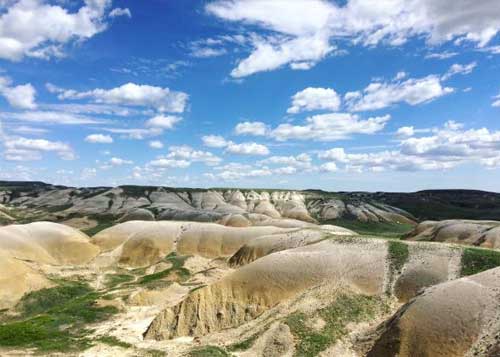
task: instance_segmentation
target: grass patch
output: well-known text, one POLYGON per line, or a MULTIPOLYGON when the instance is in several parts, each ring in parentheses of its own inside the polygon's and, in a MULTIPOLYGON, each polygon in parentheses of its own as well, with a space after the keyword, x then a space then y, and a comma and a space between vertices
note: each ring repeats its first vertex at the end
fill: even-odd
POLYGON ((34 348, 41 352, 48 352, 53 351, 64 352, 81 351, 91 346, 92 342, 87 336, 90 331, 84 328, 86 324, 102 321, 108 318, 118 310, 113 307, 98 307, 94 302, 101 296, 87 285, 80 282, 62 282, 59 286, 40 290, 26 295, 20 302, 17 308, 20 312, 20 316, 14 320, 10 320, 0 325, 0 346, 20 348, 34 348))
POLYGON ((190 357, 229 357, 230 355, 224 349, 214 346, 204 346, 202 347, 196 348, 190 351, 188 355, 190 357))
POLYGON ((354 231, 362 235, 375 235, 383 237, 392 238, 400 238, 412 230, 414 226, 410 224, 403 223, 381 222, 363 222, 358 220, 354 220, 339 218, 339 219, 324 221, 323 224, 331 224, 343 227, 354 231))
POLYGON ((461 263, 461 276, 467 276, 479 273, 500 266, 500 252, 492 250, 476 248, 465 248, 463 251, 461 263))
POLYGON ((128 348, 132 347, 132 345, 126 342, 120 340, 113 336, 101 336, 97 338, 97 341, 104 343, 111 346, 116 346, 124 348, 128 348))
POLYGON ((184 268, 184 263, 190 256, 178 256, 174 251, 164 258, 164 261, 170 263, 172 266, 169 268, 159 272, 143 276, 143 277, 139 279, 139 284, 149 284, 163 279, 171 276, 176 278, 173 281, 182 282, 190 278, 190 273, 188 269, 184 268))
POLYGON ((397 241, 389 241, 388 252, 389 257, 391 265, 392 272, 400 272, 404 265, 408 260, 409 256, 409 252, 408 245, 404 243, 397 241))
POLYGON ((340 295, 331 305, 317 311, 316 316, 325 321, 325 326, 319 331, 315 331, 308 327, 306 322, 312 317, 303 313, 295 313, 287 317, 285 321, 290 328, 292 333, 298 340, 296 347, 295 356, 306 357, 315 356, 330 346, 348 333, 347 326, 350 323, 358 323, 373 318, 381 306, 385 306, 380 298, 361 295, 340 295))
POLYGON ((242 351, 247 350, 252 347, 252 346, 259 336, 259 334, 254 334, 246 339, 237 343, 232 344, 227 347, 229 351, 242 351))
POLYGON ((114 222, 112 221, 106 221, 104 222, 100 222, 94 227, 83 230, 84 233, 91 237, 92 236, 98 233, 103 230, 108 228, 114 225, 114 222))
POLYGON ((135 276, 127 274, 106 274, 106 280, 105 284, 107 288, 112 288, 122 284, 130 282, 134 280, 135 280, 135 276))

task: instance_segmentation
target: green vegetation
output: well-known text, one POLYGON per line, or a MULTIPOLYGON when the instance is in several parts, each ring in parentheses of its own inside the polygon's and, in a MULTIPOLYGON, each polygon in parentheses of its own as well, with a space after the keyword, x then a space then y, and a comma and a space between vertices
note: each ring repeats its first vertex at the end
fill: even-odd
POLYGON ((350 323, 358 323, 374 317, 377 312, 385 305, 380 298, 361 295, 340 295, 333 304, 325 308, 318 310, 314 316, 310 316, 303 313, 295 313, 287 317, 285 321, 290 328, 291 332, 298 340, 296 347, 295 356, 306 357, 316 355, 327 348, 348 333, 347 326, 350 323), (325 326, 321 329, 317 331, 307 325, 307 321, 311 321, 313 317, 322 318, 325 322, 325 326))
POLYGON ((125 274, 106 274, 106 282, 105 284, 107 288, 112 288, 125 283, 135 280, 135 278, 133 275, 125 274))
POLYGON ((331 224, 339 226, 350 229, 362 235, 375 235, 388 238, 400 238, 413 229, 413 225, 404 223, 378 222, 364 222, 357 220, 339 218, 339 219, 324 221, 323 224, 331 224))
POLYGON ((389 241, 388 244, 389 244, 388 251, 389 258, 391 265, 391 270, 394 272, 400 272, 404 265, 408 260, 409 256, 409 252, 408 245, 404 243, 397 241, 389 241))
POLYGON ((97 338, 97 341, 104 343, 111 346, 116 346, 124 348, 128 348, 132 347, 132 345, 126 342, 120 340, 113 336, 99 336, 101 337, 97 338))
POLYGON ((223 349, 215 346, 204 346, 202 347, 196 348, 190 351, 188 356, 191 357, 227 357, 231 356, 223 349))
POLYGON ((60 282, 58 286, 41 290, 27 294, 20 302, 17 307, 20 313, 19 317, 4 321, 0 326, 0 346, 23 348, 34 348, 42 352, 54 351, 65 352, 78 351, 90 347, 92 342, 87 336, 90 331, 84 328, 86 324, 103 321, 118 311, 113 307, 98 307, 95 302, 100 297, 99 293, 90 288, 87 284, 79 282, 60 282))
POLYGON ((100 221, 95 227, 89 228, 82 231, 89 236, 92 236, 98 233, 103 230, 108 228, 114 225, 114 221, 100 221))
POLYGON ((184 268, 184 264, 188 256, 177 256, 175 252, 171 252, 164 260, 166 262, 171 263, 171 267, 160 272, 155 273, 143 276, 139 281, 139 284, 148 284, 164 279, 168 277, 173 277, 176 282, 182 282, 190 278, 190 273, 188 269, 184 268))
POLYGON ((465 248, 462 255, 461 268, 461 276, 467 276, 475 274, 500 266, 500 252, 492 250, 477 248, 465 248))
POLYGON ((232 344, 227 347, 229 351, 242 351, 247 350, 252 347, 252 346, 259 336, 259 334, 257 333, 240 342, 232 344))

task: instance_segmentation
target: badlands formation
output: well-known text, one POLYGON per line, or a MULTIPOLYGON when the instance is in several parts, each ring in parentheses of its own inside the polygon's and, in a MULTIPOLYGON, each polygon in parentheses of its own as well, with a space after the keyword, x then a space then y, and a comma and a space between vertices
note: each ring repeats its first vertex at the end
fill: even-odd
POLYGON ((443 221, 420 221, 418 210, 409 212, 388 203, 389 196, 360 194, 332 194, 316 191, 191 190, 143 187, 77 189, 38 184, 22 185, 14 183, 3 186, 0 237, 0 356, 46 355, 67 356, 373 356, 377 357, 450 356, 500 356, 500 256, 497 232, 500 221, 473 221, 466 215, 443 221))

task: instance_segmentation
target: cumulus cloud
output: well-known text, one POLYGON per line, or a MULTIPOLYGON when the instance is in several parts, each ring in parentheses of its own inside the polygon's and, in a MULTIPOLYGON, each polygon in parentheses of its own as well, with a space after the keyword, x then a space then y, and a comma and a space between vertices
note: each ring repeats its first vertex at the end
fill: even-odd
POLYGON ((357 114, 343 113, 330 113, 326 114, 315 115, 307 118, 304 125, 281 124, 270 132, 270 136, 279 141, 284 141, 293 139, 300 140, 331 141, 346 139, 355 134, 373 134, 382 130, 390 119, 390 115, 375 117, 371 117, 367 119, 361 119, 357 114))
POLYGON ((168 168, 185 168, 189 167, 191 163, 189 161, 185 160, 179 160, 162 158, 158 158, 149 162, 148 165, 153 167, 168 168))
POLYGON ((109 13, 109 17, 113 18, 118 17, 125 16, 129 18, 133 17, 129 8, 115 8, 109 13))
POLYGON ((5 97, 5 98, 12 107, 22 109, 35 109, 37 106, 35 102, 36 92, 35 88, 29 83, 21 85, 13 86, 11 78, 5 77, 0 77, 0 94, 5 97))
POLYGON ((58 94, 59 100, 74 99, 78 100, 83 99, 90 99, 97 103, 148 107, 153 108, 161 112, 183 113, 187 104, 188 96, 185 92, 174 91, 169 89, 156 86, 144 85, 132 83, 123 84, 125 85, 110 89, 103 89, 99 88, 82 92, 71 89, 66 89, 60 88, 52 84, 48 84, 47 88, 50 92, 58 94))
POLYGON ((15 161, 25 161, 40 160, 42 157, 41 152, 55 152, 61 159, 68 160, 72 160, 76 158, 73 150, 69 144, 58 141, 51 141, 44 139, 33 139, 22 137, 5 137, 4 135, 3 142, 5 149, 4 155, 6 160, 15 161))
POLYGON ((107 26, 105 19, 107 10, 111 4, 111 0, 85 0, 84 5, 74 13, 58 5, 51 5, 42 0, 19 0, 8 3, 0 18, 0 58, 17 61, 26 56, 46 59, 52 57, 59 57, 63 55, 63 46, 73 41, 80 41, 88 39, 105 30, 107 26))
POLYGON ((227 147, 228 143, 222 136, 216 135, 208 135, 202 137, 203 144, 208 147, 217 148, 222 148, 227 147))
POLYGON ((100 134, 89 134, 85 139, 86 142, 93 143, 105 144, 109 144, 113 143, 113 139, 110 135, 100 134))
POLYGON ((142 140, 147 138, 161 135, 163 132, 163 128, 150 127, 152 128, 103 128, 104 131, 116 134, 120 134, 122 138, 136 140, 142 140))
POLYGON ((344 98, 348 108, 352 111, 365 111, 382 109, 398 103, 403 102, 413 106, 428 102, 453 92, 453 88, 443 86, 439 77, 435 75, 430 75, 426 77, 417 79, 410 78, 404 81, 395 80, 390 82, 371 82, 362 92, 347 92, 344 98))
POLYGON ((117 157, 113 157, 109 160, 109 164, 113 166, 118 166, 129 165, 133 164, 133 161, 124 159, 117 157))
POLYGON ((169 152, 165 157, 166 159, 185 160, 192 162, 201 162, 207 165, 217 165, 223 160, 212 153, 206 151, 196 150, 189 146, 184 145, 182 146, 172 146, 169 148, 169 152))
POLYGON ((172 129, 175 125, 176 124, 182 120, 182 118, 175 116, 170 115, 166 116, 162 115, 158 115, 146 121, 145 125, 147 126, 145 127, 155 128, 168 129, 172 129))
POLYGON ((235 134, 238 135, 246 135, 259 136, 263 136, 267 135, 268 131, 268 127, 265 123, 261 122, 253 122, 245 121, 247 122, 238 123, 235 128, 235 134))
POLYGON ((401 127, 396 131, 396 135, 400 137, 410 137, 414 135, 415 134, 415 130, 413 126, 404 126, 406 127, 401 127))
POLYGON ((269 149, 265 145, 252 142, 246 142, 237 144, 233 142, 229 142, 226 148, 226 151, 233 154, 244 155, 251 155, 264 156, 270 153, 269 149))
POLYGON ((149 142, 149 147, 153 148, 154 149, 161 149, 165 146, 164 145, 161 141, 157 140, 154 140, 149 142))
POLYGON ((286 167, 290 167, 297 168, 304 170, 312 169, 312 158, 307 154, 303 153, 295 156, 272 156, 258 162, 258 165, 286 165, 286 167))
POLYGON ((232 77, 244 77, 258 72, 274 70, 288 64, 293 69, 308 69, 334 51, 336 46, 331 43, 346 41, 365 46, 374 46, 382 44, 397 46, 404 44, 409 38, 416 37, 425 38, 428 43, 432 45, 453 41, 457 46, 466 41, 474 43, 479 47, 484 47, 496 36, 500 29, 500 3, 496 0, 483 0, 480 4, 472 0, 458 0, 451 7, 448 0, 395 0, 374 2, 370 0, 349 0, 342 4, 324 0, 265 1, 253 0, 215 0, 206 5, 207 12, 221 19, 250 26, 257 26, 273 35, 265 37, 253 38, 253 49, 249 56, 239 61, 231 73, 232 77))
POLYGON ((339 109, 341 102, 339 95, 332 88, 317 88, 309 87, 295 94, 292 98, 292 104, 290 108, 288 108, 287 113, 294 114, 304 111, 321 110, 337 111, 339 109))
MULTIPOLYGON (((500 131, 491 131, 486 128, 465 130, 461 123, 448 122, 441 128, 432 129, 430 135, 406 137, 401 139, 396 150, 364 153, 347 153, 344 148, 333 148, 319 153, 317 158, 338 164, 343 164, 345 169, 355 169, 359 171, 367 170, 374 171, 394 170, 405 171, 430 170, 446 170, 467 163, 477 163, 487 167, 496 167, 500 162, 500 131)), ((424 131, 416 129, 415 133, 424 131)))

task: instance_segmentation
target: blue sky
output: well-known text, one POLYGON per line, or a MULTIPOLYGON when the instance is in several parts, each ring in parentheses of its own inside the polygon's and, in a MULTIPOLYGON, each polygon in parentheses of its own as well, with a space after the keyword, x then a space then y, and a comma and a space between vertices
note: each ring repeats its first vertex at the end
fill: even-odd
POLYGON ((0 180, 37 180, 75 186, 141 184, 192 187, 319 188, 329 190, 409 191, 433 188, 470 188, 500 191, 500 3, 496 0, 457 0, 451 6, 448 0, 350 0, 344 1, 310 0, 283 1, 247 0, 176 1, 172 0, 127 1, 95 0, 0 0, 0 180))

